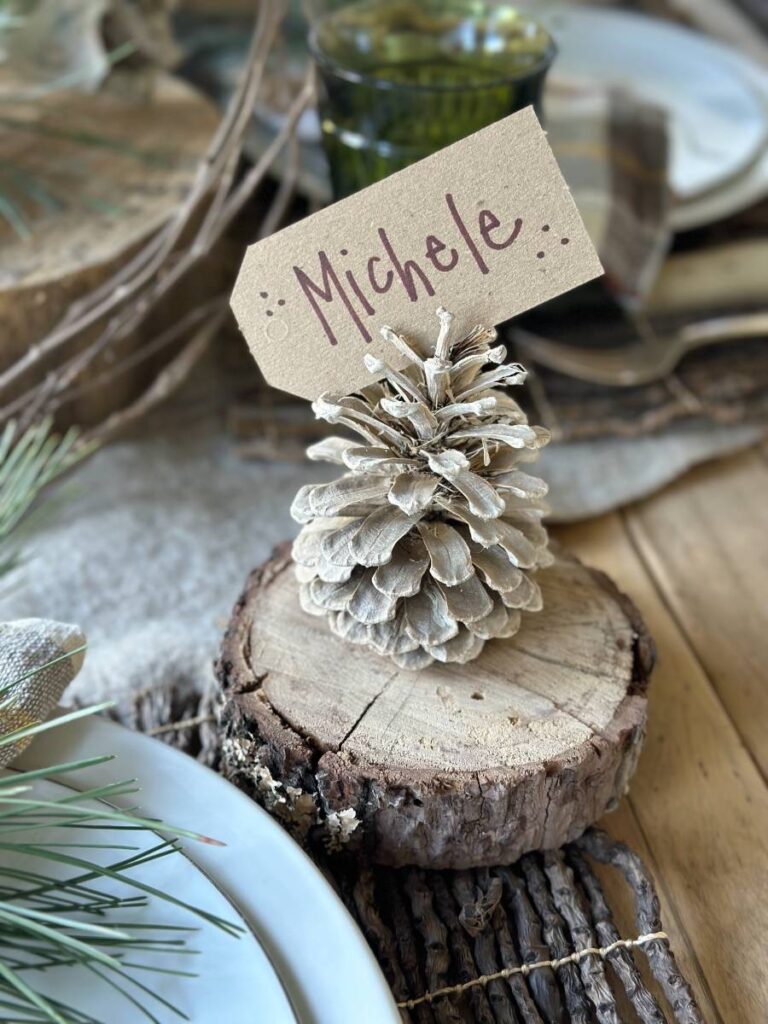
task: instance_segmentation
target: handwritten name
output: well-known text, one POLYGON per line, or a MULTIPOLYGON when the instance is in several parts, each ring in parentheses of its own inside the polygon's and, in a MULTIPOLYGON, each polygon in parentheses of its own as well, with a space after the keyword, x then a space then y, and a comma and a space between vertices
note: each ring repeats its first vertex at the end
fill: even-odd
POLYGON ((303 294, 321 325, 331 345, 337 345, 338 339, 325 311, 334 305, 344 307, 346 314, 366 342, 373 340, 363 318, 371 318, 377 313, 372 300, 394 288, 402 288, 411 302, 433 297, 435 275, 450 273, 468 256, 481 275, 491 272, 485 257, 489 251, 502 251, 511 246, 520 235, 524 223, 520 217, 505 226, 491 209, 481 209, 472 230, 457 208, 453 195, 446 192, 444 199, 453 227, 459 233, 454 245, 435 234, 428 234, 424 241, 424 253, 418 258, 401 258, 383 226, 377 229, 381 249, 367 258, 365 272, 357 277, 349 270, 339 271, 325 250, 318 250, 318 271, 313 279, 307 271, 294 264, 293 271, 303 294))

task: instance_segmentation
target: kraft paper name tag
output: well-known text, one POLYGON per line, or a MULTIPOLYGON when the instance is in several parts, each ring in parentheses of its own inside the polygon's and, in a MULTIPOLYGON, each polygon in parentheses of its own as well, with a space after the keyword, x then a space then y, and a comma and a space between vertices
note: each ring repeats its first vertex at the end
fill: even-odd
POLYGON ((324 392, 350 393, 372 381, 362 362, 366 351, 397 365, 394 351, 378 334, 382 324, 427 345, 435 336, 435 310, 442 304, 454 314, 456 332, 478 323, 497 324, 602 274, 602 267, 532 107, 527 108, 248 248, 232 296, 232 307, 245 337, 267 381, 278 388, 312 400, 324 392))

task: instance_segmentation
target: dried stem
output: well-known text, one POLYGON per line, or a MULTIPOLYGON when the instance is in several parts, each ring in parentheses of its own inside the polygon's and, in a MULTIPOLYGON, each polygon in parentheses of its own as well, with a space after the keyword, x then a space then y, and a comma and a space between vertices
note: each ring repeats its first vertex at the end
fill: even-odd
MULTIPOLYGON (((491 975, 499 971, 500 965, 497 958, 495 936, 488 925, 497 909, 502 887, 498 878, 490 879, 491 883, 497 887, 497 892, 483 892, 481 886, 476 886, 470 871, 458 871, 453 876, 454 895, 462 907, 459 918, 474 939, 474 956, 481 975, 491 975), (467 919, 473 920, 473 924, 468 926, 467 919)), ((518 1018, 511 1000, 507 982, 499 979, 488 983, 486 990, 497 1024, 518 1024, 518 1018)), ((487 872, 483 871, 480 875, 488 882, 487 872)))
MULTIPOLYGON (((542 923, 542 932, 544 940, 555 958, 566 957, 572 950, 563 919, 556 909, 548 888, 546 879, 534 855, 527 855, 522 858, 520 863, 531 900, 542 923)), ((572 1024, 591 1024, 592 1016, 578 969, 573 963, 567 963, 560 967, 556 973, 562 985, 565 1002, 572 1024)))
MULTIPOLYGON (((448 930, 435 911, 433 894, 422 870, 413 869, 406 872, 404 887, 410 899, 412 914, 424 944, 426 961, 425 966, 426 979, 429 990, 437 990, 447 984, 451 963, 448 941, 448 930)), ((457 1008, 450 1001, 446 1001, 435 1012, 440 1016, 441 1024, 461 1024, 462 1018, 457 1008)))
MULTIPOLYGON (((285 0, 260 5, 243 78, 220 123, 186 195, 171 220, 122 267, 86 296, 73 303, 56 326, 39 342, 0 375, 0 394, 7 394, 15 384, 17 393, 0 410, 0 423, 16 415, 25 424, 59 408, 78 391, 84 373, 98 357, 135 332, 159 303, 201 260, 205 259, 264 179, 279 152, 291 142, 288 173, 266 215, 260 234, 274 229, 284 215, 297 177, 295 138, 295 125, 313 94, 314 86, 310 72, 278 133, 257 162, 238 184, 234 183, 246 133, 262 81, 266 59, 285 11, 285 0), (94 337, 82 348, 61 361, 46 377, 19 395, 18 383, 30 370, 80 344, 85 331, 94 337), (190 245, 183 242, 196 219, 200 220, 190 245), (202 219, 199 212, 207 204, 202 219)), ((148 339, 143 348, 153 352, 171 342, 167 333, 160 338, 148 339)), ((99 376, 100 382, 127 368, 127 360, 99 376)), ((132 365, 146 357, 141 350, 129 357, 132 365)), ((146 397, 160 393, 151 386, 146 397)), ((146 404, 142 397, 137 408, 146 404)))
POLYGON ((199 328, 178 354, 161 371, 150 386, 137 400, 126 407, 114 413, 102 423, 84 435, 87 442, 101 444, 123 430, 127 426, 140 418, 150 409, 169 396, 188 375, 190 371, 204 353, 222 322, 225 314, 223 310, 218 310, 199 328))
POLYGON ((223 320, 228 300, 228 296, 220 296, 212 300, 192 309, 179 320, 138 350, 117 361, 104 373, 88 378, 70 390, 66 395, 67 400, 75 399, 107 385, 124 373, 150 358, 162 349, 171 345, 201 325, 207 325, 214 321, 218 324, 223 320))
MULTIPOLYGON (((384 895, 389 908, 400 961, 409 987, 411 991, 424 990, 424 980, 421 964, 422 960, 416 934, 398 885, 399 879, 396 873, 390 872, 382 879, 384 895)), ((414 1015, 417 1024, 434 1024, 434 1015, 430 1007, 423 1005, 416 1008, 414 1015)))
POLYGON ((409 990, 400 960, 394 935, 384 920, 379 909, 373 872, 369 869, 363 869, 359 873, 352 887, 353 909, 361 923, 369 942, 376 952, 379 960, 387 976, 396 999, 406 998, 409 990))
MULTIPOLYGON (((544 869, 549 882, 555 905, 568 926, 572 948, 577 951, 595 947, 595 939, 574 883, 573 873, 566 863, 560 851, 549 851, 544 854, 544 869)), ((579 961, 579 969, 586 992, 594 1006, 598 1024, 621 1024, 602 962, 598 957, 586 957, 579 961)))
MULTIPOLYGON (((534 909, 523 881, 512 868, 496 868, 497 872, 504 882, 507 907, 514 926, 522 962, 528 964, 547 961, 551 955, 549 947, 544 942, 540 920, 534 909)), ((550 970, 538 970, 529 976, 528 980, 533 998, 547 1024, 564 1024, 565 1015, 559 988, 554 972, 550 970)))
MULTIPOLYGON (((640 1018, 650 1024, 665 1024, 665 1018, 657 1002, 645 985, 631 953, 627 949, 617 948, 607 960, 620 980, 640 1018)), ((601 946, 608 946, 621 938, 614 922, 610 909, 596 877, 586 860, 578 850, 569 848, 568 857, 588 897, 598 941, 601 946)))
MULTIPOLYGON (((634 892, 638 893, 636 904, 636 926, 651 933, 659 930, 661 923, 658 897, 639 857, 626 844, 614 842, 606 833, 592 828, 574 844, 580 850, 588 854, 600 863, 611 865, 619 869, 634 892)), ((694 998, 691 988, 680 972, 668 943, 660 940, 647 944, 644 948, 655 977, 660 983, 673 1010, 677 1024, 704 1024, 703 1018, 694 998)))
MULTIPOLYGON (((457 980, 461 983, 470 981, 477 976, 477 970, 464 929, 459 922, 453 898, 449 890, 444 875, 435 873, 431 879, 432 886, 436 899, 437 910, 449 932, 457 963, 456 970, 457 980)), ((480 987, 469 990, 468 997, 476 1024, 495 1024, 494 1016, 485 991, 480 987)))

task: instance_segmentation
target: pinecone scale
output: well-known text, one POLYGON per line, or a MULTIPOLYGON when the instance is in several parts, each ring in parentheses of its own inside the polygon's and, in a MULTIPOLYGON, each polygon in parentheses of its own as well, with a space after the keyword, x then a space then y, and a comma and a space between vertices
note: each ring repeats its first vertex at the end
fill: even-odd
POLYGON ((308 613, 326 617, 332 632, 351 643, 367 646, 407 669, 421 669, 435 661, 465 663, 478 655, 487 640, 515 635, 523 613, 541 609, 541 593, 533 574, 552 561, 542 520, 547 485, 519 467, 534 460, 550 436, 544 428, 529 425, 518 403, 503 389, 523 382, 526 373, 518 363, 504 364, 506 354, 493 329, 477 326, 455 344, 451 340, 451 314, 439 309, 440 328, 433 356, 423 359, 405 338, 384 327, 381 332, 405 360, 405 369, 395 370, 371 355, 365 358, 369 370, 382 378, 356 395, 336 398, 325 395, 312 405, 317 416, 357 434, 361 441, 332 436, 308 448, 308 457, 344 467, 343 475, 331 483, 301 487, 290 511, 303 526, 292 548, 302 606, 308 613))

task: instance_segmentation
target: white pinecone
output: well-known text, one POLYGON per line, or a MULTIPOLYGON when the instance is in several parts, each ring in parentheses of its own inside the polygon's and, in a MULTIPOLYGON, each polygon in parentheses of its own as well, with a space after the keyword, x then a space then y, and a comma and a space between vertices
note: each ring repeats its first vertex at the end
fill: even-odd
POLYGON ((530 573, 552 562, 542 521, 546 483, 521 471, 518 465, 533 461, 550 436, 544 428, 529 425, 521 408, 501 387, 523 383, 526 371, 518 364, 501 364, 507 353, 502 345, 492 347, 496 331, 479 325, 455 345, 450 341, 451 313, 439 309, 440 329, 433 356, 423 360, 405 339, 385 326, 381 334, 408 360, 403 371, 393 370, 371 355, 365 357, 367 369, 383 378, 354 396, 335 398, 325 395, 312 405, 317 417, 353 430, 363 442, 333 436, 309 447, 308 458, 344 465, 346 473, 332 483, 301 487, 290 510, 303 527, 292 548, 303 608, 309 613, 327 617, 332 632, 352 643, 367 645, 405 668, 420 669, 435 661, 465 663, 478 655, 487 639, 512 636, 519 628, 522 612, 541 609, 541 591, 530 573))

